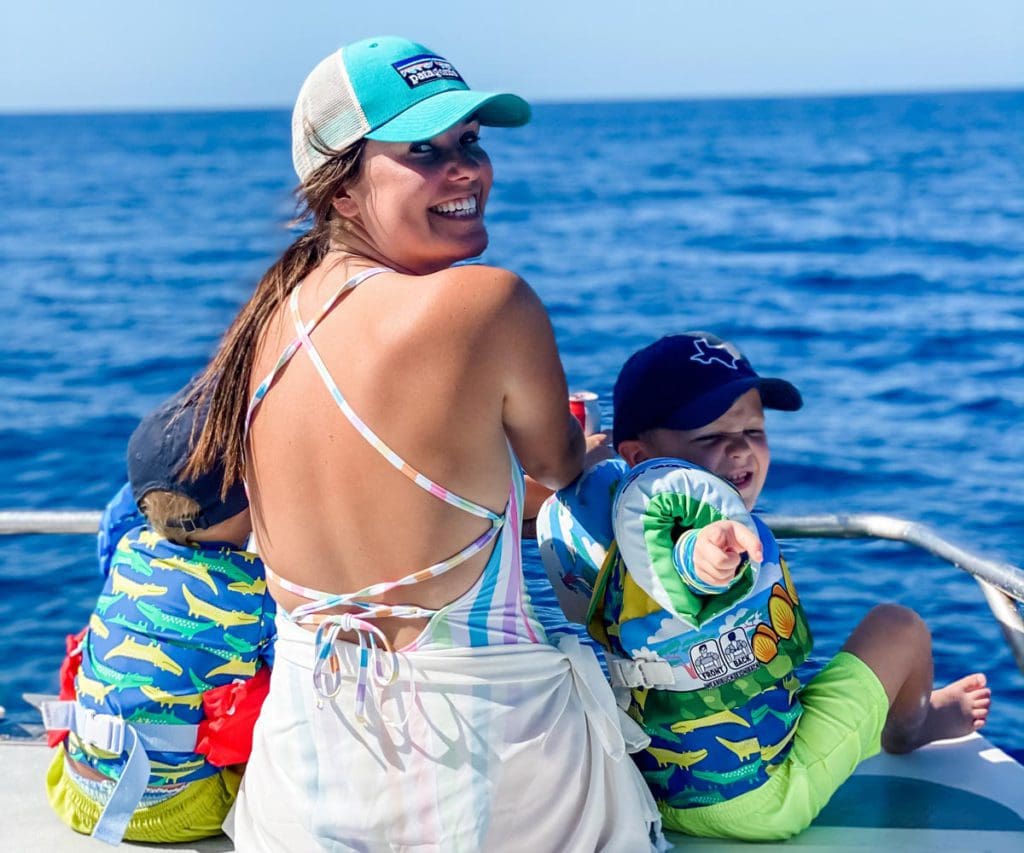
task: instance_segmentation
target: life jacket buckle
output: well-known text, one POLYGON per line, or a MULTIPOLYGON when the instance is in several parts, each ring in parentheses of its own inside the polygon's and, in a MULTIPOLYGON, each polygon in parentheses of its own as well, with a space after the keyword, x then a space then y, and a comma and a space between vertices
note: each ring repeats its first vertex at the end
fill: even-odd
POLYGON ((126 723, 122 717, 108 714, 99 713, 74 701, 63 700, 42 703, 41 708, 44 726, 48 731, 66 729, 74 732, 83 742, 100 750, 119 755, 124 751, 126 723))
POLYGON ((654 661, 623 658, 609 658, 608 662, 611 684, 615 687, 642 688, 670 688, 674 686, 675 682, 671 664, 663 660, 654 661))
POLYGON ((124 751, 125 735, 125 721, 121 717, 108 714, 97 713, 91 709, 80 707, 76 717, 76 734, 85 742, 98 749, 106 752, 120 755, 124 751))

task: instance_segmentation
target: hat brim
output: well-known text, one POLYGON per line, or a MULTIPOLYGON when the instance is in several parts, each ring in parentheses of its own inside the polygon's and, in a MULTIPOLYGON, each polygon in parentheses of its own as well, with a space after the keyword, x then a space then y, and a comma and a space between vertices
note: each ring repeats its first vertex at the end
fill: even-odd
POLYGON ((766 408, 787 411, 796 411, 802 407, 802 398, 797 388, 786 380, 775 378, 747 377, 719 387, 675 411, 659 425, 665 428, 689 430, 705 426, 723 415, 741 395, 754 388, 759 389, 762 405, 766 408))
POLYGON ((486 93, 469 90, 450 90, 440 92, 413 105, 383 125, 366 134, 366 138, 382 142, 414 142, 427 140, 444 132, 473 114, 484 126, 511 127, 522 126, 530 120, 531 112, 529 104, 518 96, 506 93, 486 93))

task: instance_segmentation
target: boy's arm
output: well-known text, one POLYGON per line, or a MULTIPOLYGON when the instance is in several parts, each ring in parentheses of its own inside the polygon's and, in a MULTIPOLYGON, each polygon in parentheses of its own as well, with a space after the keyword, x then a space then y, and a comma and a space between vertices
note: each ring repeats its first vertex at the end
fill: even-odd
POLYGON ((698 595, 717 595, 727 590, 741 574, 744 567, 750 560, 759 563, 763 560, 763 548, 760 538, 744 525, 732 520, 713 521, 704 527, 687 531, 676 542, 674 552, 676 567, 684 581, 698 595))
POLYGON ((760 538, 742 500, 732 487, 705 470, 681 460, 663 458, 646 462, 634 469, 616 497, 613 515, 615 537, 630 578, 662 607, 695 628, 724 611, 749 592, 756 576, 755 568, 743 555, 748 553, 758 562, 762 552, 760 538))
POLYGON ((120 539, 129 531, 146 522, 134 499, 130 483, 126 482, 106 505, 102 515, 97 534, 97 555, 100 576, 106 577, 109 573, 115 550, 120 539))
POLYGON ((600 461, 585 470, 577 480, 545 501, 537 518, 537 535, 540 558, 565 615, 572 621, 585 622, 595 584, 613 539, 611 516, 612 499, 628 470, 625 460, 616 457, 600 461))

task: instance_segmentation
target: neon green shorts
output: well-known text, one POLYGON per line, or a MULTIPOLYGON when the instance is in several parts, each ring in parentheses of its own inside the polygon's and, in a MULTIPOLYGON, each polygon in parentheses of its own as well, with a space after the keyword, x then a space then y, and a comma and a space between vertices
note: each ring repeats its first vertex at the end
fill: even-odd
POLYGON ((751 841, 780 840, 793 836, 807 827, 861 761, 879 752, 881 734, 889 709, 888 698, 880 681, 867 665, 851 653, 841 651, 800 693, 803 710, 789 755, 766 783, 759 788, 718 804, 688 809, 676 809, 660 803, 665 828, 697 836, 733 838, 751 841))
MULTIPOLYGON (((225 767, 219 773, 189 784, 179 793, 151 806, 138 808, 127 826, 125 840, 145 842, 185 842, 218 835, 222 832, 221 826, 237 794, 242 775, 225 767)), ((51 806, 59 818, 72 829, 83 834, 91 834, 104 808, 84 792, 65 769, 65 750, 58 747, 47 773, 47 794, 51 806)))

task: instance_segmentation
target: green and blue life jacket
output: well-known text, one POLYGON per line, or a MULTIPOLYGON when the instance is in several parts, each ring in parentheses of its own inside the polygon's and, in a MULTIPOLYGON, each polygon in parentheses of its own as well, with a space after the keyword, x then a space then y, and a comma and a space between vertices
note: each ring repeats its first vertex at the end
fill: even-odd
POLYGON ((610 674, 628 712, 652 738, 649 747, 634 756, 656 798, 674 808, 704 806, 730 799, 762 785, 787 755, 801 710, 796 667, 809 655, 812 641, 806 618, 779 547, 767 526, 747 512, 736 490, 702 468, 677 459, 654 459, 628 470, 623 462, 603 463, 604 473, 594 477, 596 491, 581 498, 578 486, 561 491, 543 508, 538 520, 538 538, 551 581, 570 587, 562 577, 568 567, 572 584, 593 589, 588 608, 588 630, 608 651, 610 674), (733 519, 756 531, 765 549, 760 565, 746 562, 728 588, 716 594, 700 594, 686 579, 682 563, 691 532, 720 519, 733 519), (614 478, 619 481, 607 510, 610 525, 600 519, 600 495, 614 478))

